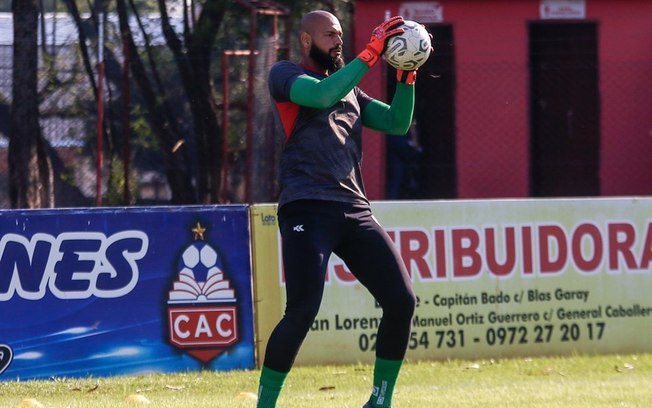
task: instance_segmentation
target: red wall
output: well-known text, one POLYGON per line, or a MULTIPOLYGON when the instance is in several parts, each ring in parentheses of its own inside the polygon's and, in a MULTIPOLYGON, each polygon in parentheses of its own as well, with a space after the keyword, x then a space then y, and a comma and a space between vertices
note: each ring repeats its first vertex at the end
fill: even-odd
POLYGON ((601 106, 601 189, 603 195, 652 195, 652 0, 622 1, 590 1, 588 9, 588 17, 599 21, 599 50, 601 106))
POLYGON ((444 8, 446 22, 452 23, 457 77, 456 102, 458 193, 459 198, 507 197, 520 197, 528 195, 528 111, 527 42, 526 21, 536 17, 538 2, 522 1, 467 1, 463 2, 445 2, 444 8))
MULTIPOLYGON (((529 153, 528 22, 539 20, 539 0, 503 1, 492 0, 460 1, 442 1, 445 23, 453 26, 456 79, 456 145, 459 198, 524 197, 528 195, 529 171, 529 153)), ((616 1, 586 0, 587 20, 598 22, 599 83, 601 98, 601 190, 603 195, 629 195, 652 194, 652 183, 649 179, 652 167, 652 0, 624 0, 616 1)), ((366 44, 371 30, 384 18, 385 10, 397 15, 401 2, 389 1, 357 0, 355 20, 355 50, 361 50, 366 44)), ((384 174, 384 153, 383 140, 371 131, 365 134, 365 158, 363 164, 369 196, 373 199, 383 198, 384 174)), ((374 97, 385 98, 383 70, 376 66, 362 81, 361 86, 374 97)))

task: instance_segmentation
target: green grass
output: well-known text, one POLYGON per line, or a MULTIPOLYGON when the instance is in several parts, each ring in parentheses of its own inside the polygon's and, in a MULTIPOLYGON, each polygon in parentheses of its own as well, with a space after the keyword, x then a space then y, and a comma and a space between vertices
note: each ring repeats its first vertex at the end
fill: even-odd
MULTIPOLYGON (((652 407, 652 353, 636 355, 578 356, 572 357, 469 361, 423 362, 407 362, 404 366, 394 398, 394 408, 449 407, 547 407, 591 407, 652 407)), ((255 396, 259 371, 185 373, 170 375, 157 374, 144 376, 77 379, 57 379, 49 381, 0 381, 0 408, 39 406, 30 403, 28 399, 35 399, 47 408, 115 408, 141 406, 168 408, 226 408, 255 407, 255 396), (149 403, 129 401, 129 397, 134 395, 146 398, 149 403)), ((298 367, 291 372, 278 404, 279 408, 360 408, 368 396, 372 375, 372 367, 367 365, 298 367)))

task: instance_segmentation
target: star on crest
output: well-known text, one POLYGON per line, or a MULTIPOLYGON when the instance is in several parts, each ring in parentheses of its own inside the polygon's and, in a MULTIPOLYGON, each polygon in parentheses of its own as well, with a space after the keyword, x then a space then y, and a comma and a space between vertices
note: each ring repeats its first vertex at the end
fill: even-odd
POLYGON ((202 227, 200 223, 198 222, 197 221, 196 227, 191 230, 193 233, 194 231, 194 239, 197 240, 204 240, 204 233, 206 230, 206 228, 202 227))

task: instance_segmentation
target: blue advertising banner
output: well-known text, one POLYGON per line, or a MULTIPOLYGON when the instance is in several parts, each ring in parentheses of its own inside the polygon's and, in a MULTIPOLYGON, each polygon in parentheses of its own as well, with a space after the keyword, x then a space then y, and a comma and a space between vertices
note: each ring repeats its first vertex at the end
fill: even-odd
POLYGON ((254 344, 248 206, 225 206, 160 207, 152 208, 1 211, 0 219, 0 380, 119 375, 208 369, 219 370, 254 368, 254 344))

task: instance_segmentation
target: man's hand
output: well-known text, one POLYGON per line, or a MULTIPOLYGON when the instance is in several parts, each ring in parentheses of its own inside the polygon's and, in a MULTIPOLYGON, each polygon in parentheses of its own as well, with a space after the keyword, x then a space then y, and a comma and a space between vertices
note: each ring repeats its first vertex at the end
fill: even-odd
POLYGON ((397 81, 404 83, 408 85, 415 85, 417 70, 413 70, 409 71, 401 70, 397 69, 396 73, 396 77, 397 81))
POLYGON ((371 67, 375 64, 383 53, 385 49, 388 39, 393 36, 403 33, 404 29, 399 27, 403 24, 404 20, 401 16, 395 16, 385 21, 373 30, 370 40, 365 49, 357 56, 370 67, 371 67))

